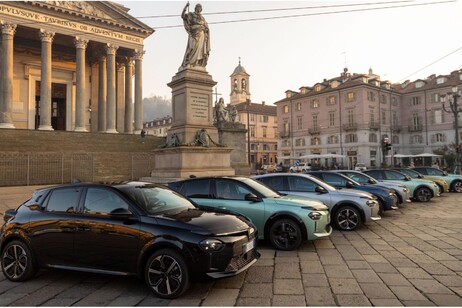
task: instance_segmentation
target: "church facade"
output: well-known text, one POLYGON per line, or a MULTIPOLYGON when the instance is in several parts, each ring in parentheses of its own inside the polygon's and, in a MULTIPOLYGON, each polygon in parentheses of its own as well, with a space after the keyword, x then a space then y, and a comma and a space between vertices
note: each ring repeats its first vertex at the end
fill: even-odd
POLYGON ((0 128, 16 129, 119 133, 137 133, 143 128, 142 115, 142 79, 143 41, 155 31, 128 14, 129 9, 117 3, 104 1, 14 1, 0 3, 0 27, 1 33, 0 68, 0 128))

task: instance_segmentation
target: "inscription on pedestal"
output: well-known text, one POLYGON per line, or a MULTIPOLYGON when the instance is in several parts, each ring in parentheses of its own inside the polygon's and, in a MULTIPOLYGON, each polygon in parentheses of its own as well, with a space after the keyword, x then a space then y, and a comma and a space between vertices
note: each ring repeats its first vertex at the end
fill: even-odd
POLYGON ((192 95, 191 98, 192 99, 191 103, 192 117, 195 118, 208 120, 209 114, 209 105, 208 98, 209 97, 205 96, 192 95))

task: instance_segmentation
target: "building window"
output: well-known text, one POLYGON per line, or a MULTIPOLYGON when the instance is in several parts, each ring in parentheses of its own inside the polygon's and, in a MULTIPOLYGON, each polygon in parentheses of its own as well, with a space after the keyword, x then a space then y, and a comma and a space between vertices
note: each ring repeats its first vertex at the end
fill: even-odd
POLYGON ((329 126, 335 126, 335 112, 329 112, 329 126))
POLYGON ((356 98, 355 97, 355 92, 348 92, 347 95, 347 102, 354 102, 356 98))
POLYGON ((438 134, 434 134, 431 139, 431 142, 434 143, 442 142, 446 142, 446 140, 445 135, 441 133, 436 133, 438 134))
POLYGON ((313 115, 312 118, 312 128, 316 128, 314 129, 318 128, 318 117, 317 115, 313 115))
POLYGON ((316 85, 315 87, 315 91, 317 92, 321 91, 321 86, 320 85, 316 85))
POLYGON ((415 132, 416 131, 421 129, 421 121, 420 117, 418 113, 414 113, 412 116, 412 128, 415 132))
POLYGON ((327 105, 335 105, 336 103, 336 96, 332 95, 326 98, 327 102, 327 105))
POLYGON ((347 134, 345 137, 345 143, 353 143, 357 142, 357 135, 355 134, 347 134))
POLYGON ((434 103, 441 103, 440 100, 440 95, 439 93, 435 93, 431 95, 431 102, 434 103))
POLYGON ((419 144, 423 143, 423 137, 420 135, 413 135, 412 137, 411 135, 410 142, 412 144, 419 144))
POLYGON ((437 84, 441 84, 445 82, 445 78, 444 77, 441 77, 437 78, 436 82, 437 84))
POLYGON ((381 114, 381 124, 385 125, 386 123, 386 111, 383 111, 382 109, 381 114))
POLYGON ((393 137, 393 141, 392 144, 395 145, 399 144, 399 136, 398 135, 394 135, 393 137))
POLYGON ((284 105, 283 108, 283 113, 289 113, 289 106, 288 105, 284 105))
POLYGON ((255 114, 250 114, 250 120, 251 122, 255 122, 255 114))
POLYGON ((384 93, 383 95, 382 93, 380 101, 382 104, 386 104, 387 102, 387 97, 384 93))
POLYGON ((301 107, 302 105, 299 101, 296 105, 296 109, 297 111, 301 111, 302 108, 301 107))
POLYGON ((372 107, 370 110, 370 125, 374 125, 375 123, 375 111, 372 107))
POLYGON ((311 108, 318 108, 319 106, 319 100, 317 99, 313 99, 311 102, 311 108))
POLYGON ((265 123, 267 123, 269 118, 268 115, 260 115, 260 122, 265 123))
POLYGON ((283 127, 284 132, 283 130, 284 137, 285 136, 289 136, 290 131, 290 127, 289 122, 284 122, 283 127))
POLYGON ((286 139, 282 141, 282 146, 285 147, 289 147, 290 145, 290 140, 286 139))
POLYGON ((276 138, 280 137, 278 135, 277 127, 272 129, 274 130, 274 137, 276 138))
POLYGON ((373 133, 372 132, 369 136, 369 142, 373 143, 377 143, 377 134, 373 133))
POLYGON ((295 146, 305 146, 305 139, 303 138, 299 138, 295 140, 295 146))
POLYGON ((433 113, 433 119, 432 124, 442 124, 443 122, 443 114, 442 110, 438 109, 440 110, 434 110, 433 113))
POLYGON ((421 97, 419 96, 415 96, 411 98, 411 104, 414 106, 420 105, 421 103, 421 97))
POLYGON ((315 137, 311 138, 311 145, 321 145, 321 139, 318 137, 315 137))
POLYGON ((415 87, 418 88, 420 88, 424 86, 424 82, 422 81, 418 81, 415 83, 415 87))
POLYGON ((348 112, 347 117, 348 121, 348 125, 350 126, 354 126, 355 122, 354 111, 353 109, 349 109, 348 112))
POLYGON ((338 137, 336 135, 332 135, 327 138, 327 143, 330 144, 337 144, 338 142, 338 137))
POLYGON ((267 136, 267 127, 266 126, 262 126, 262 137, 266 138, 267 136))
POLYGON ((303 128, 303 118, 301 117, 297 117, 297 128, 298 130, 302 130, 303 128))
POLYGON ((371 101, 375 101, 375 92, 371 91, 368 91, 367 94, 368 100, 371 101))
POLYGON ((394 106, 398 106, 398 101, 396 97, 392 97, 391 102, 392 100, 392 105, 394 106))

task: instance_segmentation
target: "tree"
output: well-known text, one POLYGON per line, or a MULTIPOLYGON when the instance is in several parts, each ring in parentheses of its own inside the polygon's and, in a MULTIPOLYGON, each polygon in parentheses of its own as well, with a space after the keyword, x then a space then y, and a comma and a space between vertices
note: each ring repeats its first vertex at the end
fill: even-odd
POLYGON ((161 118, 172 114, 172 104, 171 99, 167 99, 166 97, 156 96, 151 96, 153 97, 144 98, 142 104, 143 102, 143 122, 146 122, 161 118))
POLYGON ((438 155, 442 155, 443 158, 446 163, 446 165, 448 168, 448 170, 452 170, 454 165, 455 165, 456 156, 455 149, 455 145, 456 144, 452 143, 449 145, 444 145, 443 147, 433 150, 433 153, 438 155))

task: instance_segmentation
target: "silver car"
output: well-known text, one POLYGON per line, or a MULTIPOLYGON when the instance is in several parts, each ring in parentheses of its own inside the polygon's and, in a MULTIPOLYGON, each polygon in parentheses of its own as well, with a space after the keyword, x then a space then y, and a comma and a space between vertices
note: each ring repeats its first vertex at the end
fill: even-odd
POLYGON ((381 219, 379 212, 379 204, 376 197, 368 193, 354 190, 344 189, 339 190, 313 176, 305 174, 287 173, 277 173, 273 174, 259 175, 251 177, 261 182, 280 193, 291 195, 297 195, 307 197, 321 201, 328 206, 331 213, 331 220, 334 226, 341 230, 349 231, 358 228, 362 223, 381 219))
POLYGON ((403 203, 411 202, 409 189, 405 185, 398 183, 391 182, 379 181, 368 175, 364 173, 356 171, 348 170, 332 170, 333 172, 337 172, 347 176, 356 181, 362 184, 375 185, 388 188, 394 191, 398 197, 398 203, 402 205, 403 203))

